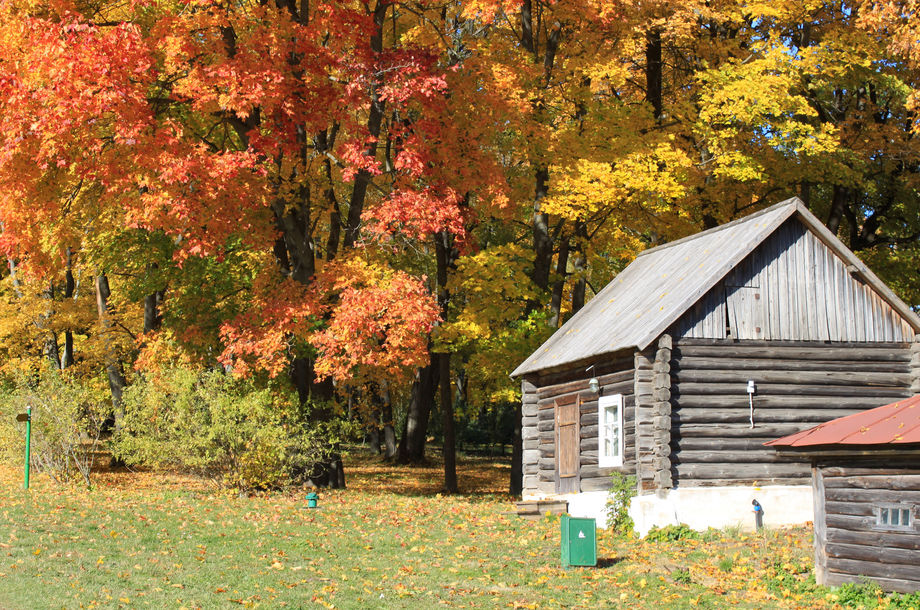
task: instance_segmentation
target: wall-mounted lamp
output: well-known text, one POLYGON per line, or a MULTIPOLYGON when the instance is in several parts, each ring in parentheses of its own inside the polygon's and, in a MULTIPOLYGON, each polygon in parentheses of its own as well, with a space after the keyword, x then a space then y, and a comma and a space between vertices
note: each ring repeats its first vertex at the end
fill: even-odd
MULTIPOLYGON (((600 388, 599 381, 596 376, 592 376, 588 382, 588 386, 591 392, 598 393, 600 388)), ((590 365, 586 370, 586 372, 590 371, 595 368, 595 365, 590 365)))
POLYGON ((750 428, 754 429, 754 416, 753 397, 756 392, 756 385, 754 380, 748 380, 746 390, 749 396, 750 414, 750 428))

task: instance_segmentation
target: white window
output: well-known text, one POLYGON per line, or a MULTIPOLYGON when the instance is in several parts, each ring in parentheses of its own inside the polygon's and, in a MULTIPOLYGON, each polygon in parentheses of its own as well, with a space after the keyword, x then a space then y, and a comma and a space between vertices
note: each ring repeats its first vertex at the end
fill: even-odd
POLYGON ((598 464, 602 467, 618 467, 623 465, 624 445, 624 404, 623 395, 601 396, 598 401, 598 421, 599 441, 598 464))

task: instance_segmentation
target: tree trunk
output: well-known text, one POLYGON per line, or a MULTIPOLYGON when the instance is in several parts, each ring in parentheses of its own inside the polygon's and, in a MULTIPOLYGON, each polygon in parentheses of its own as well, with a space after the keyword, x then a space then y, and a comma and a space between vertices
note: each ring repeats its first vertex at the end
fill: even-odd
POLYGON ((326 155, 334 145, 338 129, 338 124, 334 124, 331 129, 321 131, 315 138, 317 151, 324 155, 323 162, 325 176, 327 184, 323 194, 329 206, 329 233, 327 237, 325 259, 332 260, 337 256, 341 232, 342 221, 339 203, 335 193, 333 172, 331 159, 326 155))
POLYGON ((567 238, 563 237, 560 244, 560 249, 557 259, 556 276, 551 297, 549 325, 554 328, 558 328, 561 321, 561 308, 566 278, 569 252, 569 242, 567 238))
POLYGON ((799 196, 805 205, 806 208, 811 208, 811 183, 807 181, 800 182, 800 191, 799 196))
POLYGON ((64 350, 61 359, 61 369, 66 369, 74 364, 74 350, 73 333, 69 329, 64 332, 64 350))
POLYGON ((436 361, 439 357, 431 352, 429 344, 430 364, 419 369, 417 378, 413 385, 402 436, 397 453, 397 463, 418 463, 423 461, 425 449, 428 426, 439 378, 439 369, 436 361))
POLYGON ((370 426, 367 434, 370 453, 376 456, 380 454, 381 448, 380 421, 381 419, 380 414, 376 409, 371 416, 370 426))
POLYGON ((652 30, 647 34, 646 53, 646 101, 651 104, 655 120, 659 122, 662 118, 663 106, 663 91, 662 82, 663 78, 662 63, 662 52, 661 35, 658 30, 652 30))
POLYGON ((553 244, 549 229, 549 216, 540 210, 540 202, 547 195, 549 175, 546 168, 536 170, 535 177, 534 211, 532 221, 534 257, 534 265, 531 278, 536 286, 544 291, 548 289, 553 252, 553 244))
POLYGON ((586 289, 585 262, 586 264, 585 247, 585 243, 588 239, 587 224, 583 221, 579 220, 575 222, 575 233, 576 241, 575 250, 576 254, 573 260, 573 271, 576 277, 575 283, 572 289, 572 305, 571 312, 573 316, 576 313, 583 307, 585 302, 586 289))
POLYGON ((532 4, 531 0, 523 0, 521 8, 521 22, 522 28, 521 43, 525 50, 531 53, 535 53, 535 48, 533 30, 532 4))
POLYGON ((826 224, 827 228, 836 235, 838 232, 841 221, 845 214, 845 209, 847 201, 850 196, 850 189, 838 185, 834 185, 833 196, 831 206, 826 224))
MULTIPOLYGON (((372 176, 367 170, 362 169, 356 174, 350 200, 343 246, 347 249, 353 247, 356 242, 360 228, 360 221, 368 187, 372 176)), ((379 83, 371 82, 371 104, 367 124, 368 133, 370 139, 364 154, 372 158, 376 157, 379 139, 385 107, 385 102, 381 98, 379 92, 379 83)), ((391 4, 388 0, 378 0, 373 12, 374 24, 374 31, 371 37, 371 48, 374 53, 382 53, 383 49, 382 36, 383 23, 388 9, 391 4)))
POLYGON ((144 307, 143 328, 145 334, 159 329, 162 323, 161 308, 163 296, 163 291, 155 291, 146 296, 144 300, 144 307))
MULTIPOLYGON (((535 185, 532 225, 534 254, 534 265, 532 279, 536 285, 543 291, 548 290, 553 253, 553 241, 549 232, 549 215, 541 211, 541 201, 548 193, 550 175, 545 163, 541 162, 537 166, 534 173, 535 185)), ((557 24, 552 29, 547 37, 543 63, 544 67, 544 88, 549 87, 551 79, 561 31, 561 27, 557 24)), ((536 103, 538 110, 542 109, 545 104, 541 91, 536 103)))
POLYGON ((18 276, 17 269, 17 264, 12 258, 8 258, 7 261, 8 269, 15 295, 21 299, 23 295, 21 291, 22 285, 21 281, 18 276))
POLYGON ((124 412, 124 408, 122 398, 124 390, 127 384, 124 374, 122 364, 118 356, 112 336, 112 323, 108 306, 110 291, 109 283, 106 275, 102 273, 96 277, 95 287, 97 306, 97 310, 100 326, 100 332, 104 335, 105 357, 105 367, 114 409, 114 424, 116 428, 120 427, 124 412))
POLYGON ((392 402, 388 384, 384 382, 382 388, 382 409, 381 416, 383 428, 383 433, 384 457, 387 461, 393 459, 397 453, 397 446, 393 418, 394 420, 392 402))
MULTIPOLYGON (((63 295, 65 299, 73 299, 76 286, 76 284, 72 269, 72 253, 70 248, 67 248, 66 255, 65 283, 63 295)), ((61 368, 64 369, 74 365, 74 356, 73 333, 71 329, 66 329, 64 335, 64 350, 61 356, 61 368)))
POLYGON ((45 314, 38 317, 42 322, 35 321, 37 327, 45 332, 45 340, 43 348, 43 354, 54 369, 61 370, 61 361, 58 341, 56 333, 50 327, 50 322, 53 315, 54 307, 54 285, 50 281, 43 293, 43 298, 48 301, 47 309, 45 314))
POLYGON ((442 353, 439 358, 440 378, 440 401, 442 416, 443 439, 444 487, 447 492, 455 494, 458 490, 456 467, 456 456, 453 401, 451 388, 450 367, 450 353, 442 353))
MULTIPOLYGON (((439 359, 440 405, 442 414, 444 475, 444 486, 446 491, 452 493, 458 491, 456 471, 456 455, 453 408, 453 399, 451 390, 450 359, 450 353, 441 353, 439 359)), ((450 233, 443 231, 435 235, 438 293, 438 299, 441 312, 442 322, 448 322, 449 302, 450 295, 447 287, 449 270, 452 263, 452 246, 450 233)))

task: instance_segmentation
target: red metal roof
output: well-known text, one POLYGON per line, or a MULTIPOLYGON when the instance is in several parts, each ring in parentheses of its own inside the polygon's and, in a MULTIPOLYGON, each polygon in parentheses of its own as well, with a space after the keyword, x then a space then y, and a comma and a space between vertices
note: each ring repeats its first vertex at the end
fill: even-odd
POLYGON ((765 445, 781 447, 799 447, 837 445, 875 445, 920 443, 920 394, 910 398, 824 423, 807 430, 765 443, 765 445))

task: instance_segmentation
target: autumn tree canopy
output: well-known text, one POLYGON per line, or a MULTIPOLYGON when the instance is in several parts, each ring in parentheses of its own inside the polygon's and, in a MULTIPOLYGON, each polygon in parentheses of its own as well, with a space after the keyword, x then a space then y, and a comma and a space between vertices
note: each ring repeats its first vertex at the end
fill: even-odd
POLYGON ((136 375, 170 363, 202 368, 221 365, 239 375, 286 377, 306 397, 346 399, 363 406, 373 427, 404 421, 402 453, 418 457, 433 404, 458 405, 469 414, 517 400, 506 372, 642 249, 731 219, 796 194, 910 303, 920 303, 916 256, 920 239, 920 149, 917 144, 918 60, 913 2, 626 2, 598 0, 280 0, 273 2, 0 0, 0 249, 7 258, 0 330, 3 367, 30 369, 44 362, 88 376, 105 374, 115 400, 136 375))

